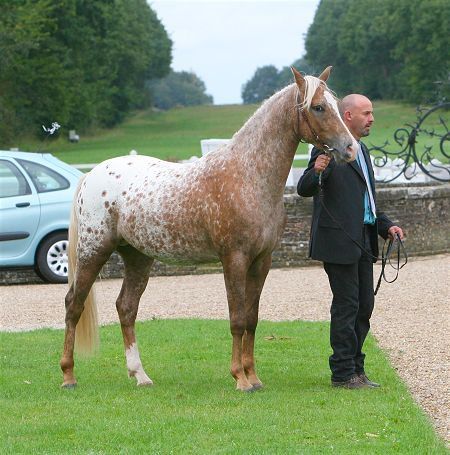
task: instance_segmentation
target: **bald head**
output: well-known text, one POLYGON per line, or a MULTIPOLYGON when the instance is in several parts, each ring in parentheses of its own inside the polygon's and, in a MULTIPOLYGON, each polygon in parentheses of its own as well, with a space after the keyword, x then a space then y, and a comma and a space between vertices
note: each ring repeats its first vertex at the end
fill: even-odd
POLYGON ((363 95, 357 94, 350 94, 346 96, 341 100, 340 107, 341 113, 343 113, 347 110, 349 110, 354 109, 354 108, 364 104, 368 104, 372 105, 369 99, 363 95))
POLYGON ((372 125, 374 120, 372 103, 368 98, 363 95, 357 94, 350 94, 343 98, 340 103, 339 107, 342 118, 345 123, 354 137, 358 140, 362 137, 367 137, 370 133, 370 128, 372 125))

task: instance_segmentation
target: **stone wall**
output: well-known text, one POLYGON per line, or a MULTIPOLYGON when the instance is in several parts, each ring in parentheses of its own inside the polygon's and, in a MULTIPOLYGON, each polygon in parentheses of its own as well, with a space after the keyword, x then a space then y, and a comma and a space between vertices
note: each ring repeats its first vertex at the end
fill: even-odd
MULTIPOLYGON (((450 252, 450 184, 432 184, 377 185, 377 207, 404 230, 406 237, 404 244, 409 256, 420 256, 450 252)), ((280 248, 274 252, 274 265, 278 267, 305 265, 315 262, 307 258, 309 247, 309 232, 312 214, 312 198, 299 198, 293 188, 285 192, 285 202, 288 218, 287 224, 280 248)), ((380 237, 380 253, 384 241, 380 237)))
MULTIPOLYGON (((409 256, 416 256, 436 254, 450 252, 450 222, 449 218, 450 194, 450 184, 434 184, 378 185, 377 192, 377 199, 378 207, 382 210, 395 222, 403 228, 407 236, 405 246, 409 256)), ((312 199, 298 197, 294 188, 287 188, 284 196, 288 219, 287 224, 280 247, 273 253, 273 267, 286 267, 310 265, 317 262, 308 259, 309 239, 309 234, 312 212, 312 199)), ((220 263, 204 266, 171 266, 156 262, 152 271, 152 276, 159 275, 195 274, 221 271, 220 263)), ((42 282, 31 270, 0 270, 0 284, 6 284, 32 282, 42 282)), ((102 271, 103 277, 118 277, 122 275, 122 263, 120 257, 114 254, 102 271)))

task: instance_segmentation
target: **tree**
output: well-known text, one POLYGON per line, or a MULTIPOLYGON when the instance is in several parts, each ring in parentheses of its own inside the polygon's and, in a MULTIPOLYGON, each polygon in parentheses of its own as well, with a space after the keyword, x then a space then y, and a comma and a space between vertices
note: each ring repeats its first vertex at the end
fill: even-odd
POLYGON ((300 58, 295 61, 292 65, 283 67, 280 71, 278 75, 278 88, 280 89, 294 82, 293 76, 291 68, 292 66, 296 69, 304 74, 311 75, 315 74, 316 72, 315 68, 308 62, 304 58, 300 58))
POLYGON ((149 88, 154 106, 161 109, 168 109, 175 106, 188 106, 208 104, 213 104, 213 97, 205 93, 206 89, 204 82, 194 73, 185 71, 179 72, 172 71, 165 78, 151 82, 149 88))
POLYGON ((66 77, 63 66, 58 57, 58 50, 56 44, 49 37, 50 31, 55 29, 55 21, 52 16, 54 7, 45 1, 37 1, 30 5, 26 2, 8 2, 4 0, 0 3, 2 13, 0 17, 0 131, 3 141, 7 142, 27 124, 30 117, 30 111, 34 110, 33 120, 37 119, 42 111, 46 109, 52 110, 58 115, 63 114, 65 108, 64 103, 55 103, 52 93, 64 91, 64 81, 66 77), (58 76, 59 82, 54 83, 58 76))
POLYGON ((308 30, 305 41, 305 46, 306 52, 305 59, 315 67, 324 68, 330 65, 333 65, 333 88, 337 90, 342 89, 351 77, 352 73, 348 71, 348 63, 346 58, 338 53, 338 48, 337 37, 339 34, 341 20, 349 9, 350 0, 321 0, 315 14, 314 19, 308 30))
MULTIPOLYGON (((402 66, 395 76, 396 86, 401 98, 414 102, 428 101, 436 98, 436 81, 441 81, 448 84, 444 87, 448 95, 450 71, 450 39, 448 31, 448 17, 450 17, 450 3, 446 0, 430 0, 426 2, 415 0, 409 2, 402 0, 403 11, 408 13, 407 18, 402 18, 406 24, 403 29, 404 33, 400 39, 400 29, 395 29, 396 35, 392 38, 396 44, 393 50, 393 58, 402 61, 402 66)), ((399 21, 402 11, 398 10, 392 21, 399 21)))
POLYGON ((37 132, 41 125, 56 121, 65 127, 81 129, 93 126, 111 126, 122 120, 125 114, 132 109, 149 105, 150 101, 146 87, 146 80, 162 77, 169 72, 171 60, 171 42, 164 28, 153 11, 144 0, 97 0, 93 2, 86 0, 0 0, 0 135, 3 143, 8 144, 17 133, 24 132, 37 132))
POLYGON ((312 23, 307 33, 305 44, 307 61, 319 67, 333 65, 333 86, 339 93, 361 92, 372 98, 396 98, 418 103, 428 100, 435 89, 434 81, 438 79, 447 80, 450 68, 450 42, 445 19, 450 16, 450 3, 446 0, 430 0, 426 2, 419 0, 376 0, 321 0, 312 23))
POLYGON ((306 74, 314 74, 314 69, 310 63, 303 58, 300 58, 291 65, 283 67, 279 72, 274 65, 269 65, 258 68, 250 80, 242 87, 242 97, 244 104, 249 104, 261 102, 272 95, 279 90, 290 84, 294 81, 291 68, 292 65, 298 70, 306 74))
POLYGON ((106 34, 105 39, 108 44, 105 50, 108 54, 108 60, 114 64, 106 70, 111 72, 111 86, 116 89, 112 99, 114 111, 120 117, 108 119, 113 124, 120 120, 130 109, 148 106, 150 102, 145 89, 147 80, 164 77, 169 72, 171 60, 171 43, 164 29, 157 18, 156 14, 151 10, 145 0, 116 0, 106 16, 106 34))
POLYGON ((279 76, 277 68, 272 65, 269 65, 258 68, 253 76, 242 88, 242 97, 244 104, 258 103, 269 97, 276 92, 279 88, 278 78, 279 76))

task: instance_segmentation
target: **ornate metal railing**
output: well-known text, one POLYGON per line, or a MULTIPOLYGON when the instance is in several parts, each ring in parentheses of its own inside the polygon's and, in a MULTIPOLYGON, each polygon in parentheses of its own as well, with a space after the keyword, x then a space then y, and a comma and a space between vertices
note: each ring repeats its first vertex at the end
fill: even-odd
POLYGON ((400 150, 388 151, 389 141, 380 146, 370 145, 369 150, 372 154, 376 181, 387 183, 399 179, 428 181, 429 178, 443 182, 450 182, 450 135, 445 116, 450 112, 450 102, 441 101, 430 107, 417 107, 417 121, 413 124, 407 124, 403 127, 397 129, 394 134, 395 143, 400 146, 400 150), (421 136, 418 143, 419 135, 421 136))

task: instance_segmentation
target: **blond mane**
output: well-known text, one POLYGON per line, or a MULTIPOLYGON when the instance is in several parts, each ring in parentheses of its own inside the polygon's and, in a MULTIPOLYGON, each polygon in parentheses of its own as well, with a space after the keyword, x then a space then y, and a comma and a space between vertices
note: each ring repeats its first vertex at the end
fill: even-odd
POLYGON ((301 110, 306 109, 306 110, 310 109, 313 97, 316 91, 320 85, 324 85, 327 90, 329 90, 325 82, 314 76, 308 75, 304 76, 305 82, 305 91, 304 95, 303 100, 298 106, 301 110))

